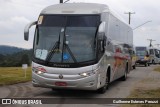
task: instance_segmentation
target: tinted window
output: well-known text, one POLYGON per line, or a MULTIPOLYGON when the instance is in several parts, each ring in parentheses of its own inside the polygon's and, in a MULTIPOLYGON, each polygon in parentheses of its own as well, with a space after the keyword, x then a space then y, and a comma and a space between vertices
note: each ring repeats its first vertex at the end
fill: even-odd
POLYGON ((41 26, 45 26, 60 27, 66 27, 64 26, 71 27, 97 27, 99 25, 100 21, 100 16, 98 15, 86 16, 88 15, 83 16, 85 15, 79 16, 62 16, 64 15, 60 16, 61 15, 57 16, 59 15, 55 16, 51 15, 45 15, 47 16, 43 16, 43 19, 42 24, 38 25, 41 26))

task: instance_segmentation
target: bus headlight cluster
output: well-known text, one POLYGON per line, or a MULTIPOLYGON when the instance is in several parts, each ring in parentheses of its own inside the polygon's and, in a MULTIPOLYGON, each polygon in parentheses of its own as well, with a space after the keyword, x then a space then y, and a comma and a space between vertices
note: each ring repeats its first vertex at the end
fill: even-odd
POLYGON ((96 74, 96 73, 98 70, 97 68, 96 70, 85 72, 78 74, 81 76, 86 77, 96 74))
POLYGON ((32 69, 34 73, 35 71, 35 73, 40 75, 41 74, 46 73, 46 70, 42 67, 33 67, 32 69))

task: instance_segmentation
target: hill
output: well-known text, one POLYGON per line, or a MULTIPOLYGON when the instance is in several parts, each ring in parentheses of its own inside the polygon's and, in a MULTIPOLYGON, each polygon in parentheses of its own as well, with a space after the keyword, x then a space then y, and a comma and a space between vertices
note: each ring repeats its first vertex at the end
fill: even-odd
POLYGON ((26 49, 10 46, 2 45, 0 45, 0 54, 3 55, 10 54, 8 55, 12 54, 23 51, 24 50, 26 49))
POLYGON ((32 50, 32 49, 29 50, 15 47, 5 46, 1 46, 0 51, 0 67, 18 67, 23 65, 21 64, 26 64, 30 65, 31 64, 32 50), (2 49, 4 50, 1 50, 2 49))

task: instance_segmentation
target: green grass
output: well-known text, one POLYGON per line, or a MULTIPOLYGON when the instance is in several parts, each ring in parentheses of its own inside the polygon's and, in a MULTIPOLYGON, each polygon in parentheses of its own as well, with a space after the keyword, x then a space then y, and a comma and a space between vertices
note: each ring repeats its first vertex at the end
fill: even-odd
POLYGON ((153 70, 159 72, 160 72, 160 67, 158 67, 153 70))
POLYGON ((141 89, 135 89, 131 94, 129 97, 130 98, 159 98, 160 96, 160 88, 156 89, 149 90, 141 89))
MULTIPOLYGON (((130 96, 127 97, 130 98, 159 98, 160 96, 160 88, 152 90, 139 89, 136 89, 131 92, 130 96)), ((125 104, 127 105, 122 105, 122 107, 160 107, 160 105, 158 104, 125 104)))
MULTIPOLYGON (((142 88, 140 89, 136 89, 131 92, 130 96, 127 97, 130 98, 160 98, 160 88, 156 89, 148 90, 144 88, 145 89, 142 88)), ((160 107, 160 105, 158 104, 125 104, 127 105, 122 105, 122 107, 160 107)), ((157 67, 153 70, 159 72, 160 72, 160 67, 157 67)))
POLYGON ((0 67, 0 86, 5 85, 9 85, 19 83, 30 81, 31 81, 31 67, 29 67, 26 71, 26 77, 25 79, 25 74, 23 69, 21 68, 23 67, 0 67))

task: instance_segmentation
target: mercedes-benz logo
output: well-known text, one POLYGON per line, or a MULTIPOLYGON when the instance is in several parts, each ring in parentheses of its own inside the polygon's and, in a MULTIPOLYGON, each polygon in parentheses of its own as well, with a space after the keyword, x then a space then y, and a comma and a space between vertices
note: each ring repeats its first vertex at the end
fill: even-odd
POLYGON ((63 79, 63 75, 61 73, 59 76, 59 79, 63 79))

